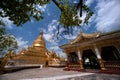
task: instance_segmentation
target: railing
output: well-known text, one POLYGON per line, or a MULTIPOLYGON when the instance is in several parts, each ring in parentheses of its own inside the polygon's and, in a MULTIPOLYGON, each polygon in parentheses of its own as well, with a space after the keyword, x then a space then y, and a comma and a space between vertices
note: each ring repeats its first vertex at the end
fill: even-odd
POLYGON ((66 63, 66 68, 63 70, 71 70, 76 71, 80 70, 80 64, 78 63, 67 63, 66 61, 67 65, 66 63))
POLYGON ((120 61, 110 61, 108 62, 104 62, 104 65, 107 70, 120 70, 120 61))
POLYGON ((79 62, 78 64, 69 64, 69 67, 72 68, 79 68, 80 66, 79 62))

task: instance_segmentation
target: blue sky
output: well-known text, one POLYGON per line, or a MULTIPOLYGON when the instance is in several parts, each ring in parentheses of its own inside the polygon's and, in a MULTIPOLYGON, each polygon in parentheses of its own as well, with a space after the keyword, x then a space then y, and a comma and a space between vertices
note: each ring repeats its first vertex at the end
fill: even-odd
MULTIPOLYGON (((56 39, 55 34, 56 36, 57 31, 57 27, 59 23, 58 21, 59 19, 60 11, 56 6, 55 4, 51 2, 51 3, 42 7, 40 6, 38 6, 40 9, 44 11, 44 19, 40 21, 36 21, 33 19, 29 22, 26 23, 22 26, 17 27, 11 22, 13 21, 9 21, 8 18, 3 18, 3 20, 7 22, 7 31, 12 34, 15 35, 16 38, 19 46, 18 50, 20 50, 24 48, 26 48, 32 44, 34 40, 38 37, 39 34, 42 30, 44 33, 44 38, 46 42, 46 46, 49 51, 51 51, 53 49, 55 50, 57 54, 64 56, 63 52, 62 51, 59 47, 59 46, 69 42, 69 41, 73 39, 80 33, 80 29, 75 28, 73 34, 74 35, 65 35, 63 36, 67 39, 56 39)), ((86 5, 87 5, 94 11, 94 15, 90 18, 89 23, 88 25, 82 24, 82 31, 87 33, 91 33, 95 32, 100 31, 104 33, 104 32, 108 32, 118 30, 120 30, 120 9, 119 11, 120 5, 120 0, 87 0, 86 5)), ((85 19, 84 18, 86 14, 84 13, 81 19, 85 19)), ((64 30, 61 26, 60 29, 60 31, 62 31, 64 30)))

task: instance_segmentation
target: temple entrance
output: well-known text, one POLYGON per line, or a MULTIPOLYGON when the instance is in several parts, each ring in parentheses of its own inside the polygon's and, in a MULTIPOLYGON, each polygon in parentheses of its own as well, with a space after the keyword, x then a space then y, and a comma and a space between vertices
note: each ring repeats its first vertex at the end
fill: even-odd
POLYGON ((46 61, 45 64, 46 68, 48 65, 48 61, 46 61))
POLYGON ((120 61, 120 55, 119 51, 115 48, 117 47, 112 46, 108 46, 106 47, 102 47, 102 49, 101 56, 103 60, 108 61, 120 61))
POLYGON ((84 50, 83 53, 82 57, 83 61, 83 67, 86 69, 100 69, 100 64, 99 66, 98 60, 96 56, 92 50, 90 49, 86 50, 84 50))
POLYGON ((68 62, 72 64, 77 63, 79 63, 79 59, 76 53, 75 52, 71 52, 70 54, 69 52, 68 58, 68 62))

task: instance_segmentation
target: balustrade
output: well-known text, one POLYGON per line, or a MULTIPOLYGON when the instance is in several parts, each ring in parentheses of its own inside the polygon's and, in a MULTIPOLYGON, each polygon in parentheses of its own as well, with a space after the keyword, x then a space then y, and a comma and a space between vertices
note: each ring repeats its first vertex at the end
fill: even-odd
POLYGON ((104 62, 104 65, 107 70, 120 70, 120 61, 110 61, 108 62, 104 62))
POLYGON ((80 69, 80 64, 78 63, 68 63, 67 65, 67 69, 76 71, 80 69))

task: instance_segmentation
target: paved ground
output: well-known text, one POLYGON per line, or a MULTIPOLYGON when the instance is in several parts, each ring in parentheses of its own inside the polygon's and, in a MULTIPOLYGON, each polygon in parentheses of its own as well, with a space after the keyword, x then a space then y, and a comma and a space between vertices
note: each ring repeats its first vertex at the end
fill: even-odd
POLYGON ((108 76, 108 74, 104 74, 90 73, 81 72, 73 71, 63 71, 63 69, 61 68, 45 68, 41 69, 39 68, 35 68, 33 69, 26 69, 11 73, 8 73, 0 75, 0 80, 120 80, 120 75, 109 74, 108 76))

